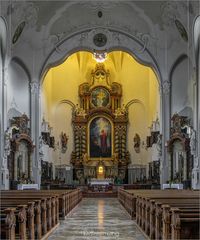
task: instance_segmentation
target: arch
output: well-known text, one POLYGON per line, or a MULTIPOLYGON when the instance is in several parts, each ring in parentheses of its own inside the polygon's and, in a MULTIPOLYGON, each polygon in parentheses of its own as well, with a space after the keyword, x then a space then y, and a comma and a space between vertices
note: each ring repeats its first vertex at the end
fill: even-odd
POLYGON ((200 15, 198 16, 197 16, 194 22, 193 34, 194 46, 195 54, 195 58, 197 66, 198 68, 198 58, 200 51, 200 15))
POLYGON ((141 104, 144 109, 145 107, 142 101, 141 101, 137 99, 133 99, 127 103, 125 107, 127 109, 128 111, 128 109, 131 105, 136 103, 141 104))
MULTIPOLYGON (((200 15, 198 15, 195 20, 194 23, 193 32, 194 50, 196 66, 196 77, 197 81, 196 88, 196 121, 197 123, 195 127, 196 127, 197 135, 197 143, 198 143, 200 142, 200 112, 199 108, 200 102, 200 66, 199 68, 200 60, 200 15)), ((198 158, 199 155, 200 157, 200 149, 199 144, 198 144, 197 145, 197 158, 198 166, 200 165, 200 158, 198 158)), ((200 185, 198 181, 196 182, 198 182, 196 186, 194 185, 195 188, 200 188, 200 185)), ((197 173, 195 171, 194 174, 195 178, 197 177, 197 173)))
MULTIPOLYGON (((184 63, 185 59, 186 60, 190 61, 189 57, 185 54, 181 54, 183 55, 180 55, 172 65, 172 66, 169 73, 170 90, 170 119, 175 112, 173 112, 173 85, 172 78, 173 80, 173 75, 176 71, 176 70, 181 63, 184 63)), ((176 82, 175 80, 174 84, 176 82)))
POLYGON ((0 51, 1 49, 0 53, 3 61, 4 62, 6 57, 7 41, 7 28, 6 21, 1 15, 0 18, 0 51))
POLYGON ((161 73, 157 63, 152 53, 150 52, 145 43, 128 33, 121 30, 117 30, 113 28, 106 29, 104 28, 88 28, 90 29, 85 29, 74 34, 64 39, 56 45, 54 49, 50 53, 45 60, 40 72, 40 81, 44 81, 43 80, 46 74, 50 68, 60 64, 68 58, 72 54, 78 51, 87 51, 92 52, 95 50, 105 50, 109 52, 116 50, 120 50, 124 51, 128 53, 140 63, 144 65, 152 68, 157 77, 159 83, 161 86, 162 78, 161 73), (108 40, 104 47, 98 47, 93 43, 93 39, 96 33, 100 32, 107 36, 108 40))
POLYGON ((31 76, 30 72, 27 67, 25 63, 19 58, 18 57, 14 57, 10 60, 10 64, 13 62, 20 66, 24 71, 28 77, 29 81, 30 83, 31 81, 31 76))
POLYGON ((176 60, 172 66, 170 70, 169 79, 170 79, 170 83, 171 85, 172 76, 174 71, 179 64, 184 60, 188 58, 189 57, 185 54, 183 54, 179 56, 176 60))
POLYGON ((71 101, 67 99, 65 99, 61 101, 57 104, 56 109, 59 105, 63 104, 67 104, 71 106, 73 110, 74 107, 75 109, 75 104, 71 101))

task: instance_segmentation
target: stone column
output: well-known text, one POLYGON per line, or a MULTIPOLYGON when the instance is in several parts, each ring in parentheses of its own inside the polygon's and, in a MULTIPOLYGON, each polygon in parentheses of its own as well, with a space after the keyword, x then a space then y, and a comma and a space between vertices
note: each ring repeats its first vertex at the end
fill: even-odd
POLYGON ((162 84, 160 91, 161 92, 161 96, 162 116, 162 154, 160 166, 160 182, 161 184, 166 183, 167 180, 169 180, 170 173, 169 164, 169 153, 168 153, 166 145, 168 140, 170 139, 170 117, 171 119, 170 112, 170 82, 167 80, 165 80, 162 84))
POLYGON ((196 105, 195 103, 196 118, 194 119, 194 123, 196 120, 196 125, 195 123, 194 127, 196 130, 196 142, 195 146, 196 150, 194 154, 193 155, 193 161, 192 180, 192 188, 195 189, 200 189, 200 108, 199 110, 200 104, 200 70, 199 66, 200 60, 200 52, 199 50, 198 55, 196 61, 197 63, 196 76, 196 105))
POLYGON ((8 154, 10 154, 9 151, 6 151, 5 140, 5 133, 7 126, 7 90, 8 72, 8 68, 5 68, 2 63, 2 70, 0 78, 1 81, 0 86, 1 105, 0 110, 1 110, 0 113, 0 134, 0 156, 1 164, 0 171, 1 185, 1 189, 9 189, 9 172, 7 166, 8 165, 7 160, 8 154))
POLYGON ((31 90, 30 102, 31 106, 30 107, 30 121, 31 137, 35 146, 32 157, 32 166, 33 176, 33 180, 40 185, 41 179, 41 164, 39 163, 40 159, 39 154, 39 146, 40 126, 40 83, 36 81, 32 81, 30 84, 30 92, 31 90))

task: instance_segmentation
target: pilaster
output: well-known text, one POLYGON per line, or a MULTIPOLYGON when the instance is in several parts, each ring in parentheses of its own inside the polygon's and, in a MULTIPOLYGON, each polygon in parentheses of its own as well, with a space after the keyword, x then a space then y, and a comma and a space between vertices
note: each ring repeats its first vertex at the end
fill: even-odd
POLYGON ((196 130, 196 154, 193 155, 194 162, 193 163, 192 178, 192 188, 195 189, 200 189, 200 108, 199 110, 200 104, 200 69, 199 65, 200 61, 200 52, 199 50, 198 55, 196 61, 197 65, 196 72, 196 102, 195 106, 196 116, 195 121, 196 119, 196 123, 194 127, 196 130))
POLYGON ((30 102, 31 106, 30 107, 30 121, 31 137, 35 146, 32 157, 33 175, 33 179, 36 183, 40 185, 41 181, 41 164, 39 163, 40 159, 39 154, 39 144, 40 122, 40 83, 36 81, 32 81, 30 84, 30 94, 31 92, 30 99, 31 97, 30 102))
POLYGON ((1 143, 0 146, 1 146, 0 150, 1 168, 0 166, 1 180, 1 189, 9 189, 9 174, 8 167, 7 158, 9 154, 9 151, 6 150, 5 136, 5 132, 7 127, 7 92, 8 72, 8 68, 4 67, 2 63, 1 80, 0 94, 1 98, 1 111, 0 118, 1 116, 0 123, 0 139, 1 143))
POLYGON ((166 145, 167 145, 167 142, 170 138, 170 117, 171 119, 170 112, 170 90, 171 92, 170 82, 169 80, 165 80, 162 84, 161 88, 160 89, 161 93, 162 119, 162 154, 160 168, 160 175, 161 173, 160 182, 161 184, 166 183, 167 180, 169 180, 169 153, 168 153, 166 145))

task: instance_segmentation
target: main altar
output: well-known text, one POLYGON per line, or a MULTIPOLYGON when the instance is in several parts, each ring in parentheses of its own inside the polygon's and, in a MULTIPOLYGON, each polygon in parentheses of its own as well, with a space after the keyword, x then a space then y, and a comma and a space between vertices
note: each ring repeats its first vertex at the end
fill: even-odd
POLYGON ((74 171, 74 179, 79 181, 82 184, 87 182, 91 179, 121 179, 122 181, 126 181, 127 175, 127 166, 129 162, 129 153, 127 149, 126 141, 127 135, 128 111, 124 105, 122 107, 122 88, 121 84, 111 80, 109 71, 105 69, 103 63, 99 63, 94 70, 92 70, 88 80, 79 86, 79 100, 80 104, 74 107, 73 116, 74 142, 74 151, 72 152, 71 161, 74 171))

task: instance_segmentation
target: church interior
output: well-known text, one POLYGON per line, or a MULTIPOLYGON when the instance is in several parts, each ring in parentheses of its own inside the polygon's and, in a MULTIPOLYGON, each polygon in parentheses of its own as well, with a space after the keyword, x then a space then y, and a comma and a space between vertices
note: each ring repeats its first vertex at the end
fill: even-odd
POLYGON ((12 240, 19 239, 67 239, 71 240, 114 239, 122 240, 141 239, 200 239, 200 83, 200 4, 198 0, 169 1, 165 0, 97 1, 81 0, 72 1, 2 0, 0 4, 0 184, 1 227, 0 238, 12 240))

